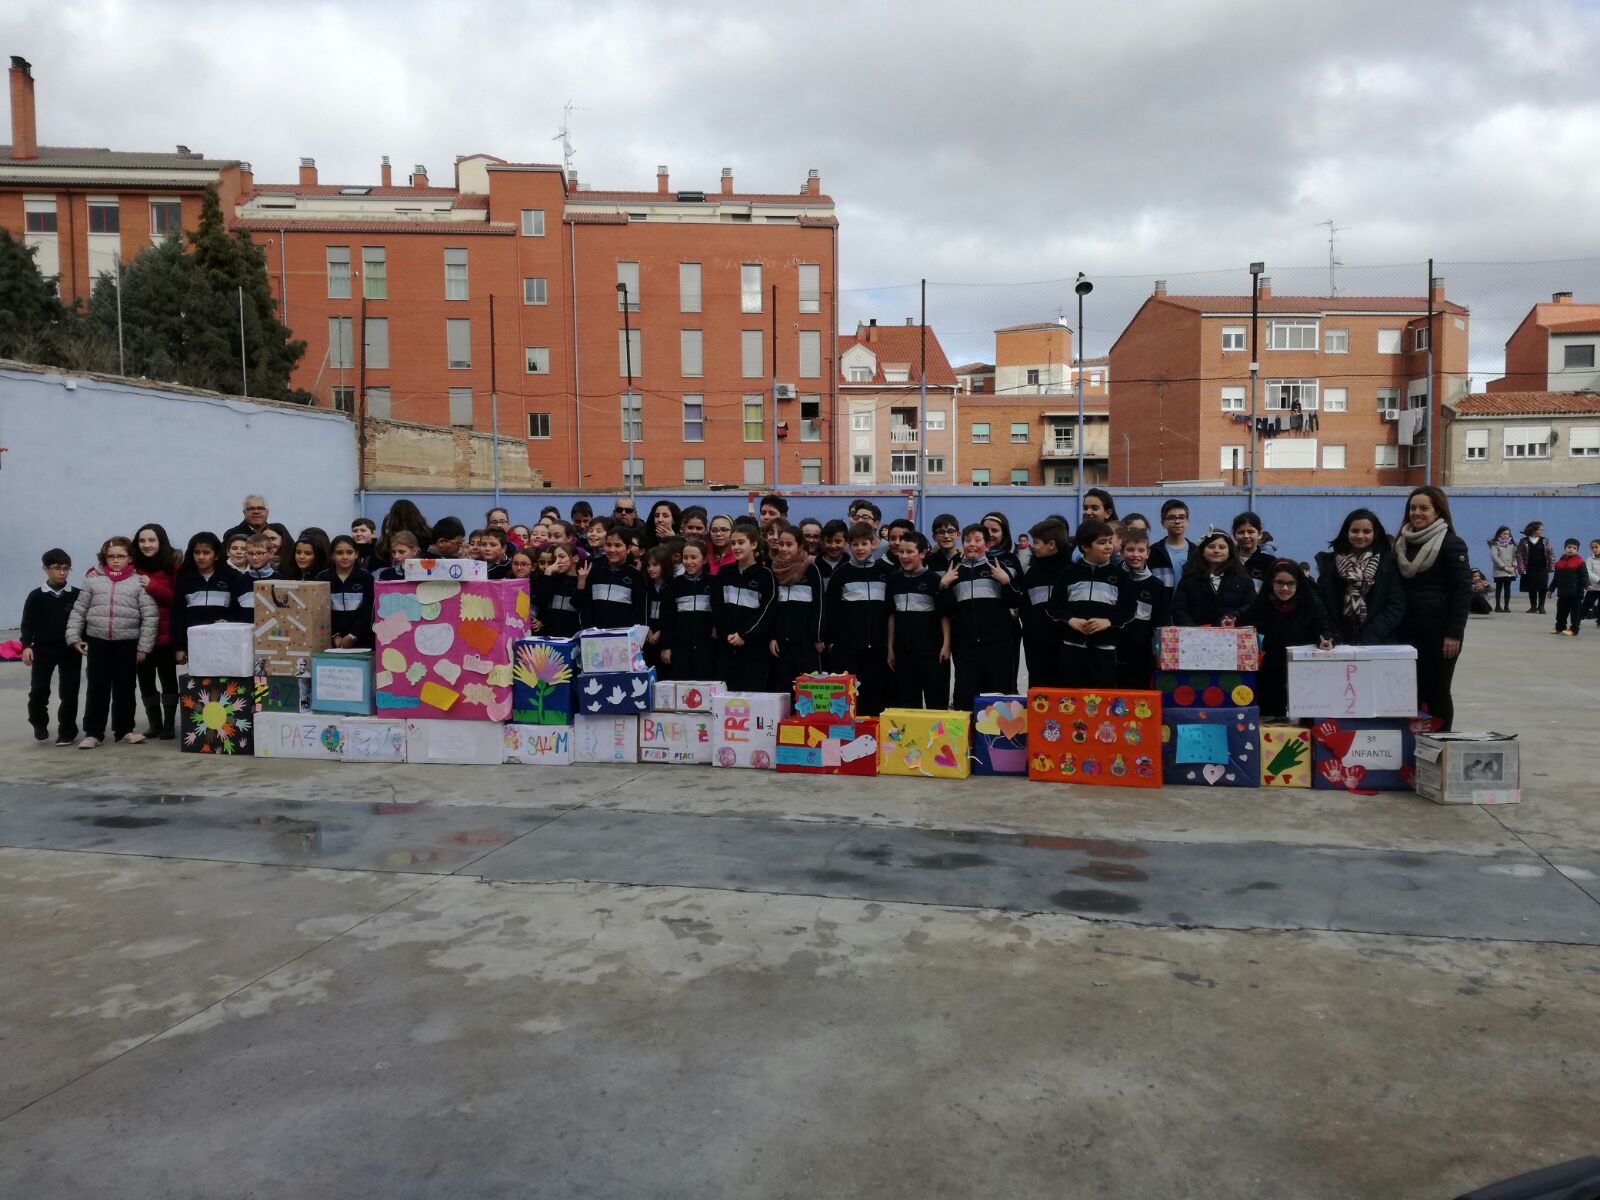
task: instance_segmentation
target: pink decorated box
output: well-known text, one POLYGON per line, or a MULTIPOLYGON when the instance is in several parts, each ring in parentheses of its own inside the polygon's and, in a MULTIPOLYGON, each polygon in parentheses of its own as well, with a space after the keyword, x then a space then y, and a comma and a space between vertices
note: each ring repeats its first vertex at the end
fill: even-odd
POLYGON ((504 722, 510 718, 512 699, 512 643, 529 634, 530 596, 526 580, 454 580, 436 579, 419 581, 379 581, 375 586, 375 695, 377 716, 504 722))
POLYGON ((1159 657, 1158 668, 1162 671, 1199 671, 1254 672, 1260 668, 1260 652, 1256 631, 1249 627, 1202 626, 1198 627, 1163 627, 1158 632, 1159 657))

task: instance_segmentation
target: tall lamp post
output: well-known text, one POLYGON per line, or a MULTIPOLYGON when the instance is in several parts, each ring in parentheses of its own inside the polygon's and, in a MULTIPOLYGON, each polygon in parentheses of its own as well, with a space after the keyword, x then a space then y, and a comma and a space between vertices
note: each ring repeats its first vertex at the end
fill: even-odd
POLYGON ((1259 371, 1258 338, 1258 328, 1260 284, 1265 262, 1252 262, 1248 268, 1252 279, 1252 295, 1249 372, 1250 376, 1250 420, 1249 425, 1250 445, 1249 492, 1248 508, 1252 511, 1256 509, 1258 424, 1257 419, 1257 387, 1259 371))
POLYGON ((1078 512, 1082 513, 1085 489, 1084 471, 1085 467, 1085 429, 1083 369, 1084 356, 1083 345, 1084 320, 1083 315, 1084 297, 1093 291, 1093 283, 1080 271, 1075 286, 1077 301, 1077 340, 1076 357, 1077 367, 1076 382, 1077 404, 1077 468, 1076 472, 1078 512))
POLYGON ((629 318, 630 305, 627 283, 620 282, 615 286, 620 296, 624 320, 624 351, 627 388, 623 413, 628 443, 627 487, 630 500, 635 496, 635 457, 633 371, 631 357, 631 326, 629 318))

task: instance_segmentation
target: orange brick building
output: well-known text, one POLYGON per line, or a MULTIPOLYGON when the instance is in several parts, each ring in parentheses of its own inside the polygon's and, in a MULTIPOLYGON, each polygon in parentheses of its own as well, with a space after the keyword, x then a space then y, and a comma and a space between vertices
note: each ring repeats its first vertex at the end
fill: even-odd
POLYGON ((837 341, 841 418, 849 423, 847 456, 840 478, 848 483, 911 486, 918 484, 918 448, 926 453, 926 482, 934 487, 955 484, 954 433, 957 423, 957 378, 933 329, 910 323, 880 326, 875 318, 837 341), (926 401, 923 405, 923 358, 926 362, 926 401))
POLYGON ((1549 303, 1535 304, 1505 344, 1505 376, 1486 382, 1486 392, 1593 391, 1600 387, 1600 363, 1597 359, 1596 342, 1600 334, 1600 304, 1574 303, 1572 292, 1556 292, 1549 303))
POLYGON ((1423 482, 1431 452, 1435 480, 1443 480, 1441 439, 1426 436, 1439 428, 1441 404, 1467 392, 1468 311, 1444 298, 1443 280, 1435 280, 1430 297, 1277 297, 1263 278, 1259 305, 1260 348, 1249 346, 1251 297, 1169 295, 1160 282, 1115 342, 1108 357, 1117 395, 1111 410, 1109 480, 1120 487, 1197 480, 1244 484, 1250 460, 1249 363, 1259 355, 1257 414, 1275 427, 1257 442, 1258 481, 1264 486, 1412 485, 1423 482), (1429 389, 1428 350, 1430 336, 1434 347, 1432 385, 1429 389), (1428 409, 1427 421, 1406 414, 1428 409))

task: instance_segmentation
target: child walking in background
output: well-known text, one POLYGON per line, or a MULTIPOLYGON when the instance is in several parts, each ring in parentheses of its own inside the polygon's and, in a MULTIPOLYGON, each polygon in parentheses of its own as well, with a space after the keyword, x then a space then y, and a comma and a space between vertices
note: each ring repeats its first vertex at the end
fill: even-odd
POLYGON ((1174 624, 1180 626, 1233 626, 1247 613, 1255 599, 1254 586, 1239 561, 1231 539, 1221 532, 1210 532, 1199 540, 1196 554, 1191 556, 1173 595, 1172 614, 1174 624))
POLYGON ((1286 648, 1316 643, 1324 649, 1332 648, 1335 635, 1334 627, 1317 593, 1298 564, 1289 560, 1279 560, 1274 563, 1267 585, 1257 597, 1249 618, 1262 641, 1262 655, 1257 681, 1257 702, 1263 719, 1284 717, 1288 713, 1286 648))
POLYGON ((1148 567, 1150 551, 1148 527, 1124 521, 1121 527, 1123 567, 1128 579, 1126 586, 1132 598, 1132 614, 1119 631, 1117 636, 1118 686, 1129 689, 1146 689, 1151 686, 1155 670, 1155 639, 1157 630, 1169 624, 1170 592, 1148 567))
POLYGON ((1557 601, 1555 629, 1551 633, 1575 637, 1580 633, 1580 614, 1588 582, 1588 568, 1580 553, 1580 543, 1575 537, 1565 540, 1562 556, 1554 563, 1553 591, 1557 601))
POLYGON ((147 739, 135 730, 137 667, 155 646, 160 620, 155 600, 132 569, 132 542, 126 537, 112 537, 102 545, 98 557, 100 573, 88 577, 75 602, 66 628, 66 640, 87 658, 88 691, 84 716, 84 737, 78 744, 80 749, 96 748, 105 740, 108 715, 114 740, 136 745, 147 739))
POLYGON ((81 674, 81 657, 67 640, 67 625, 80 591, 69 583, 71 558, 63 549, 55 548, 45 552, 41 560, 45 575, 45 584, 27 595, 21 617, 22 662, 31 668, 28 715, 36 740, 47 741, 51 679, 55 675, 58 700, 56 746, 71 745, 78 735, 78 704, 81 674))
POLYGON ((925 566, 930 549, 927 538, 916 530, 902 537, 898 547, 899 571, 889 579, 888 665, 892 671, 894 700, 897 707, 943 709, 950 703, 951 622, 948 613, 948 592, 940 587, 942 575, 925 566))
POLYGON ((661 656, 666 678, 705 681, 717 679, 716 646, 712 597, 712 579, 707 562, 707 543, 695 538, 686 542, 682 551, 682 573, 669 581, 663 605, 661 656))
POLYGON ((316 577, 330 585, 330 625, 333 647, 344 649, 354 648, 371 649, 376 645, 373 628, 374 608, 374 581, 370 573, 358 565, 360 550, 352 536, 340 534, 331 541, 332 566, 316 577))
POLYGON ((772 660, 770 690, 785 693, 791 692, 794 679, 800 675, 818 672, 821 668, 823 583, 820 572, 811 556, 804 550, 799 529, 779 517, 768 526, 769 533, 773 533, 775 549, 771 564, 776 586, 774 620, 769 648, 772 660))

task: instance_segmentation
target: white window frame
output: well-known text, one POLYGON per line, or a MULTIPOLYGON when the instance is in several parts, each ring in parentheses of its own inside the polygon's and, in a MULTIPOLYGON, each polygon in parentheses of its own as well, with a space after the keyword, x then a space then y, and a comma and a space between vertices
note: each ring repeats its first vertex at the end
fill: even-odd
POLYGON ((685 394, 682 398, 682 427, 681 440, 686 443, 703 443, 705 439, 705 407, 703 394, 685 394))
POLYGON ((641 295, 640 290, 640 262, 620 260, 616 264, 616 282, 619 288, 616 294, 617 311, 624 311, 624 294, 627 298, 626 303, 627 312, 640 312, 641 295), (625 286, 626 292, 619 289, 625 286))
POLYGON ((1548 460, 1551 456, 1551 426, 1509 426, 1504 429, 1502 452, 1504 460, 1548 460))
POLYGON ((1313 319, 1270 320, 1267 349, 1274 351, 1285 351, 1316 352, 1319 342, 1320 321, 1313 319))
POLYGON ((527 440, 550 440, 552 436, 551 429, 551 413, 543 411, 527 412, 528 424, 527 440))
POLYGON ((446 301, 464 301, 470 299, 469 257, 467 247, 448 247, 443 250, 444 261, 445 297, 446 301))
POLYGON ((682 473, 683 483, 687 486, 705 484, 705 459, 701 457, 687 457, 682 460, 682 473))
POLYGON ((549 347, 525 347, 525 374, 548 375, 550 370, 549 347))
POLYGON ((528 305, 548 305, 548 282, 546 277, 523 277, 523 304, 528 305))
POLYGON ((924 456, 925 470, 928 475, 942 475, 946 473, 946 457, 942 454, 928 454, 924 456))
POLYGON ((702 378, 704 373, 704 335, 702 329, 680 329, 680 376, 684 378, 702 378))
POLYGON ((1379 387, 1376 392, 1376 407, 1380 415, 1398 414, 1401 408, 1401 389, 1394 387, 1379 387))
POLYGON ((1321 468, 1327 470, 1342 470, 1347 469, 1347 446, 1343 444, 1324 444, 1321 453, 1321 468))
POLYGON ((637 328, 618 329, 618 362, 619 376, 626 379, 629 375, 630 357, 631 359, 631 375, 636 380, 644 374, 642 362, 642 330, 637 328))
POLYGON ((1488 428, 1473 428, 1464 431, 1463 442, 1463 461, 1472 462, 1486 462, 1489 456, 1490 432, 1488 428))
POLYGON ((625 453, 621 460, 622 486, 626 488, 630 485, 630 475, 632 487, 637 490, 644 488, 645 460, 637 454, 634 455, 630 470, 629 458, 625 453))
POLYGON ((874 428, 874 411, 870 410, 857 410, 852 412, 850 418, 850 427, 852 432, 872 432, 874 428))
POLYGON ((453 370, 471 369, 471 318, 447 318, 447 368, 453 370), (458 347, 452 343, 458 336, 464 340, 464 345, 458 347), (458 357, 453 352, 457 349, 463 349, 464 355, 458 357))
POLYGON ((765 339, 762 330, 740 330, 741 370, 741 377, 745 379, 765 379, 764 343, 765 339))
POLYGON ((983 445, 991 444, 992 431, 990 422, 975 422, 971 424, 970 437, 972 444, 983 445))
POLYGON ((1027 421, 1020 422, 1009 422, 1009 444, 1027 445, 1031 440, 1031 426, 1027 421))
POLYGON ((743 461, 743 483, 747 486, 761 486, 765 484, 766 459, 758 457, 745 457, 743 461))
POLYGON ((874 371, 870 368, 852 365, 848 370, 847 382, 854 383, 868 383, 872 382, 874 371))
POLYGON ((1392 444, 1379 444, 1374 446, 1374 469, 1398 469, 1399 465, 1398 445, 1392 444))
POLYGON ((1330 327, 1323 330, 1323 354, 1349 354, 1349 329, 1344 327, 1334 328, 1330 327))
POLYGON ((925 429, 929 432, 942 432, 946 430, 946 419, 947 415, 944 410, 930 410, 926 411, 925 429))
POLYGON ((354 347, 354 317, 328 317, 329 350, 328 355, 330 369, 351 369, 355 368, 354 347))
POLYGON ((986 487, 991 485, 991 472, 989 468, 977 468, 972 470, 971 475, 971 486, 976 486, 986 487))
POLYGON ((679 262, 679 313, 701 313, 703 304, 702 293, 702 271, 700 262, 679 262))
POLYGON ((363 298, 370 300, 384 300, 388 298, 386 248, 381 246, 362 246, 361 251, 361 273, 363 298))
POLYGON ((1312 378, 1297 379, 1272 379, 1265 381, 1264 394, 1264 411, 1273 412, 1291 413, 1294 400, 1298 397, 1302 406, 1302 412, 1313 412, 1319 408, 1319 380, 1312 378))
POLYGON ((904 452, 891 452, 890 470, 892 475, 899 474, 915 474, 918 469, 918 455, 916 451, 904 452))
POLYGON ((818 458, 801 458, 800 462, 801 474, 801 482, 803 486, 819 486, 822 482, 822 460, 818 458))
POLYGON ((1570 426, 1566 432, 1567 436, 1569 457, 1578 458, 1600 457, 1600 426, 1570 426))
POLYGON ((765 396, 758 394, 744 394, 741 401, 741 427, 742 441, 747 444, 760 443, 766 441, 766 405, 765 396), (752 412, 755 418, 752 422, 752 412), (755 429, 752 435, 752 425, 755 429))
POLYGON ((1221 349, 1223 353, 1236 352, 1243 352, 1247 351, 1248 327, 1240 325, 1226 325, 1221 327, 1221 349))
POLYGON ((821 405, 822 397, 820 393, 800 394, 799 400, 800 440, 804 442, 820 442, 822 438, 822 410, 821 405), (808 410, 815 413, 815 417, 807 417, 808 410))
POLYGON ((852 454, 852 476, 872 476, 874 472, 874 456, 870 454, 852 454))
POLYGON ((1397 355, 1401 353, 1402 347, 1403 330, 1399 328, 1381 328, 1376 331, 1376 353, 1382 355, 1397 355))
POLYGON ((1010 469, 1008 483, 1012 486, 1029 486, 1031 479, 1029 468, 1025 467, 1014 467, 1010 469), (1020 474, 1022 478, 1016 478, 1020 474))
POLYGON ((1244 444, 1224 444, 1219 447, 1219 469, 1223 471, 1248 470, 1248 455, 1249 447, 1244 444), (1237 466, 1234 459, 1234 452, 1237 452, 1237 466))
POLYGON ((763 312, 763 266, 759 263, 742 263, 740 267, 740 312, 746 314, 763 312))
POLYGON ((1348 389, 1344 387, 1326 387, 1321 390, 1321 410, 1327 413, 1348 411, 1348 389))
POLYGON ((797 267, 798 311, 803 314, 811 314, 820 313, 820 264, 800 263, 797 267))
POLYGON ((325 249, 327 299, 352 299, 350 245, 328 245, 325 249))
POLYGON ((1430 345, 1430 331, 1428 325, 1424 324, 1413 328, 1413 351, 1422 352, 1428 350, 1430 345))
POLYGON ((523 209, 521 213, 521 234, 525 237, 545 237, 545 211, 541 209, 523 209))
POLYGON ((1593 370, 1596 364, 1597 355, 1595 344, 1587 342, 1564 343, 1562 370, 1593 370), (1573 352, 1586 349, 1589 361, 1585 363, 1574 363, 1569 360, 1573 352))
POLYGON ((450 427, 473 428, 474 391, 469 387, 450 387, 448 392, 450 427), (458 407, 464 403, 465 407, 465 420, 458 419, 458 407))
POLYGON ((807 379, 820 378, 822 373, 821 362, 821 332, 814 330, 800 330, 798 334, 797 357, 797 377, 807 379))
POLYGON ((388 369, 390 365, 389 342, 389 320, 384 317, 368 317, 364 322, 364 366, 374 369, 388 369))
POLYGON ((182 200, 167 198, 152 198, 149 202, 150 212, 149 216, 151 237, 152 242, 161 242, 170 232, 182 232, 182 200), (168 213, 176 209, 177 221, 171 228, 158 230, 157 210, 168 213))
POLYGON ((86 229, 88 236, 120 237, 120 226, 120 202, 116 200, 100 200, 90 199, 87 203, 87 212, 86 229), (111 223, 116 227, 109 229, 94 229, 94 218, 97 213, 102 214, 111 213, 114 218, 111 223))
POLYGON ((1226 412, 1245 412, 1246 398, 1246 387, 1229 385, 1220 387, 1220 394, 1219 398, 1221 411, 1226 412))
POLYGON ((622 392, 619 396, 619 423, 620 441, 626 444, 630 441, 628 425, 632 425, 632 442, 636 445, 644 440, 643 397, 640 392, 622 392))

